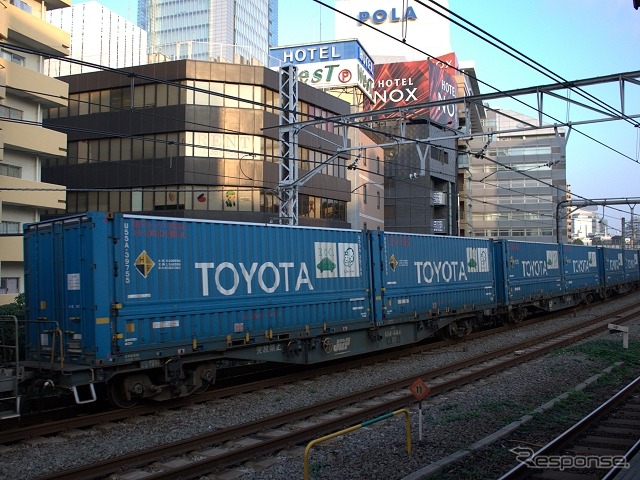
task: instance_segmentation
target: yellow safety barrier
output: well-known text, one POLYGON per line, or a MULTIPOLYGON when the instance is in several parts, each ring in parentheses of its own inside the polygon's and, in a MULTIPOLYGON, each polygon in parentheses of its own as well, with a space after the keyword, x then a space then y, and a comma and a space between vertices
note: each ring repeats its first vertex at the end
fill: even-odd
POLYGON ((372 424, 389 418, 400 413, 404 413, 406 418, 407 451, 410 456, 411 452, 411 433, 410 412, 406 409, 401 409, 364 422, 360 424, 311 441, 306 447, 304 455, 304 480, 309 480, 309 468, 308 461, 310 450, 315 445, 331 439, 354 431, 372 424))

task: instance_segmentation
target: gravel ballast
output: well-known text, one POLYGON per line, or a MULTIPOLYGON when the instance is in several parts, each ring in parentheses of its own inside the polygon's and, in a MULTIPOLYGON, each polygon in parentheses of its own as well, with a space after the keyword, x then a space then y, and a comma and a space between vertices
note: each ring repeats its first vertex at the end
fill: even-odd
MULTIPOLYGON (((402 479, 447 456, 470 448, 473 444, 513 422, 613 364, 614 359, 602 358, 566 348, 562 353, 549 355, 481 381, 457 391, 422 401, 423 439, 419 440, 417 402, 411 409, 412 454, 408 456, 404 416, 399 415, 314 447, 309 460, 310 478, 316 480, 402 479)), ((557 322, 567 325, 633 302, 638 294, 633 294, 607 305, 595 304, 587 311, 573 313, 560 320, 533 325, 524 325, 516 330, 394 362, 316 378, 313 382, 306 382, 209 402, 205 405, 88 429, 49 439, 35 439, 14 445, 0 446, 0 480, 30 479, 158 445, 183 439, 311 404, 326 399, 369 388, 383 381, 409 376, 496 349, 507 344, 556 330, 557 322)), ((534 419, 507 439, 500 440, 495 447, 465 457, 458 463, 446 467, 433 478, 494 478, 500 474, 490 469, 508 469, 508 463, 515 457, 508 451, 519 442, 536 445, 547 442, 531 430, 534 419), (489 454, 502 460, 481 460, 489 454), (469 467, 480 469, 470 476, 469 467)), ((236 467, 226 478, 269 480, 303 478, 303 445, 277 455, 267 468, 254 468, 253 464, 236 467)), ((621 385, 626 379, 638 374, 623 365, 602 378, 612 378, 621 385)), ((630 326, 631 351, 637 360, 640 318, 626 324, 630 326)), ((604 331, 597 341, 622 345, 621 334, 611 335, 604 331)), ((585 390, 597 389, 600 381, 585 390)), ((613 393, 613 385, 602 389, 613 393)), ((597 394, 592 401, 597 402, 601 394, 597 394)))

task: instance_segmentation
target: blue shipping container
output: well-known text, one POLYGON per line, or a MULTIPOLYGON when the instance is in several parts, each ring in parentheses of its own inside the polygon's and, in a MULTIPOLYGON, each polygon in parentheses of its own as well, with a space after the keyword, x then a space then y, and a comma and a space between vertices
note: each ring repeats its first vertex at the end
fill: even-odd
POLYGON ((617 248, 607 247, 599 247, 602 249, 604 274, 604 286, 608 288, 625 283, 625 272, 624 255, 623 250, 617 248))
POLYGON ((638 250, 632 249, 625 249, 624 253, 625 273, 627 282, 638 281, 640 278, 639 254, 638 250))
MULTIPOLYGON (((27 226, 25 230, 25 250, 28 316, 55 322, 63 338, 67 363, 89 364, 137 360, 182 352, 197 343, 199 349, 213 350, 231 346, 236 339, 271 336, 278 338, 317 333, 330 328, 366 328, 372 321, 369 259, 371 255, 364 233, 357 231, 189 220, 117 214, 111 221, 105 213, 90 214, 27 226)), ((32 328, 28 345, 50 351, 52 338, 32 328)))
POLYGON ((562 246, 562 258, 565 281, 565 291, 570 294, 585 291, 598 291, 600 284, 600 267, 598 259, 598 247, 594 246, 578 245, 571 245, 567 244, 562 246))
POLYGON ((500 287, 498 300, 501 305, 508 306, 515 306, 558 296, 563 293, 562 276, 562 270, 560 266, 560 246, 556 244, 502 240, 498 240, 494 243, 496 259, 500 264, 497 268, 501 277, 497 282, 500 287))
POLYGON ((459 313, 471 310, 481 310, 495 307, 496 300, 491 241, 486 239, 393 233, 385 232, 382 252, 384 293, 383 298, 384 305, 383 316, 387 320, 397 317, 411 315, 415 312, 427 312, 433 315, 444 315, 448 313, 459 313))

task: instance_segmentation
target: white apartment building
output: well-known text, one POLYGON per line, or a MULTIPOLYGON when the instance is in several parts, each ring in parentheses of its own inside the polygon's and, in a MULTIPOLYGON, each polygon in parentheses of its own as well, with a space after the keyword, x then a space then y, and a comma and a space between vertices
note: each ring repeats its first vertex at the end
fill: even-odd
POLYGON ((22 235, 23 224, 39 221, 41 210, 48 208, 64 208, 66 196, 65 187, 41 182, 41 164, 47 158, 66 158, 66 135, 41 126, 44 110, 50 107, 68 107, 68 84, 44 75, 44 57, 40 53, 60 56, 69 54, 69 34, 45 21, 46 11, 70 6, 70 0, 11 0, 3 3, 0 18, 0 92, 0 305, 15 302, 17 294, 24 292, 24 277, 22 235))

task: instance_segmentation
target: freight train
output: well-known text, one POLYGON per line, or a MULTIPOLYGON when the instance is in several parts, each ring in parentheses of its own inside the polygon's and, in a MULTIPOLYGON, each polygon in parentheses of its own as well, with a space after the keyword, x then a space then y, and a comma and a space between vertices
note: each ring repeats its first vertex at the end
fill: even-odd
POLYGON ((115 406, 130 407, 142 399, 164 400, 202 391, 215 382, 217 369, 231 361, 317 363, 418 342, 439 335, 459 337, 482 325, 520 321, 536 312, 559 310, 637 288, 640 280, 638 250, 443 236, 224 222, 93 212, 25 225, 24 231, 25 292, 26 320, 15 329, 25 336, 23 342, 6 342, 3 348, 21 347, 20 355, 3 355, 6 365, 0 365, 0 395, 19 406, 29 384, 72 391, 77 404, 98 400, 103 392, 115 406))

